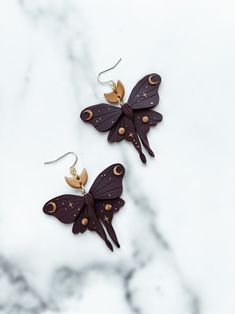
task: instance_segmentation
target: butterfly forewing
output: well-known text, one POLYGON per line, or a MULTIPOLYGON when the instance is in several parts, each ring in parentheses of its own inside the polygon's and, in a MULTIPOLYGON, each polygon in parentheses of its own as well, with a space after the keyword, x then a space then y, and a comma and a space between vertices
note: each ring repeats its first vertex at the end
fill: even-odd
POLYGON ((134 110, 137 109, 151 108, 157 105, 159 101, 159 98, 158 89, 161 82, 161 78, 158 74, 155 73, 147 75, 139 81, 133 89, 129 97, 128 102, 134 110))
POLYGON ((84 205, 84 198, 81 196, 66 194, 67 195, 62 195, 54 198, 50 200, 44 205, 43 210, 45 214, 50 215, 55 217, 63 223, 68 224, 72 223, 79 215, 84 205))
POLYGON ((85 122, 87 122, 93 125, 98 131, 103 132, 104 132, 111 129, 115 124, 118 120, 122 114, 122 111, 120 107, 116 107, 112 105, 104 104, 99 104, 92 106, 88 107, 81 112, 81 119, 85 122))
POLYGON ((117 163, 110 166, 100 173, 100 174, 96 179, 91 187, 89 192, 95 200, 106 199, 113 199, 119 197, 122 193, 123 188, 122 187, 122 180, 125 173, 125 169, 122 165, 117 163))

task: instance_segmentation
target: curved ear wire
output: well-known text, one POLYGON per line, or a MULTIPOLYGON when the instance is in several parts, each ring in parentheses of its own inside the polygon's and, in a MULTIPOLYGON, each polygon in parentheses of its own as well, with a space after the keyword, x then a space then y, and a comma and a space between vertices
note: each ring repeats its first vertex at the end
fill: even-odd
POLYGON ((45 162, 43 163, 46 164, 54 163, 67 156, 70 154, 74 155, 75 159, 74 163, 70 167, 70 175, 71 173, 72 177, 65 177, 65 179, 68 185, 73 188, 80 189, 81 189, 82 192, 85 193, 85 189, 84 187, 88 179, 88 175, 86 169, 83 169, 83 170, 79 176, 77 173, 77 171, 75 167, 76 164, 78 159, 77 155, 73 152, 69 152, 65 154, 54 160, 45 162))
POLYGON ((70 168, 70 173, 74 176, 78 175, 77 174, 77 172, 75 166, 77 163, 78 158, 76 154, 73 152, 68 152, 63 155, 54 160, 50 161, 44 162, 44 164, 49 164, 54 163, 62 159, 70 154, 72 154, 75 158, 75 160, 71 167, 70 165, 70 167, 69 170, 70 168))
POLYGON ((101 84, 106 85, 110 85, 112 89, 112 92, 108 93, 105 93, 104 96, 107 101, 113 104, 118 104, 116 103, 122 104, 122 101, 125 93, 125 89, 121 81, 118 80, 118 81, 116 84, 113 80, 103 81, 100 80, 100 76, 105 73, 113 69, 120 63, 122 59, 120 58, 117 63, 113 66, 107 69, 100 72, 97 77, 97 81, 101 84))
POLYGON ((107 69, 102 71, 98 74, 97 79, 98 83, 106 85, 110 85, 112 88, 115 87, 116 87, 116 85, 114 81, 113 80, 103 81, 100 80, 100 76, 105 73, 112 70, 121 62, 122 58, 120 58, 115 65, 107 69))

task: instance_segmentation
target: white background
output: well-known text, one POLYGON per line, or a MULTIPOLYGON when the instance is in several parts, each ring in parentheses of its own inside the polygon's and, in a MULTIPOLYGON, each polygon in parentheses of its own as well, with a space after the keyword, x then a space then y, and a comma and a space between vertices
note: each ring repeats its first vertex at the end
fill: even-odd
POLYGON ((234 90, 235 76, 235 1, 145 0, 108 1, 76 0, 26 0, 4 1, 0 2, 0 143, 1 147, 0 184, 0 314, 36 313, 50 314, 60 312, 66 314, 107 313, 216 314, 231 314, 235 312, 235 251, 234 174, 235 94, 234 90), (85 167, 90 175, 89 186, 99 172, 112 163, 121 161, 126 168, 123 197, 127 203, 113 221, 121 244, 121 249, 111 253, 97 236, 87 233, 81 236, 73 236, 70 226, 65 226, 42 213, 42 206, 49 199, 60 194, 73 192, 65 183, 63 177, 68 174, 68 168, 73 161, 72 157, 52 166, 44 166, 43 162, 72 150, 79 155, 78 169, 85 167), (115 63, 120 57, 124 58, 116 70, 106 75, 107 79, 122 80, 128 95, 136 82, 147 73, 156 72, 162 76, 158 109, 165 119, 149 133, 150 144, 156 153, 156 159, 148 157, 147 166, 142 165, 133 147, 127 143, 108 145, 105 136, 82 122, 79 117, 82 108, 103 101, 103 92, 110 91, 96 83, 97 73, 115 63))

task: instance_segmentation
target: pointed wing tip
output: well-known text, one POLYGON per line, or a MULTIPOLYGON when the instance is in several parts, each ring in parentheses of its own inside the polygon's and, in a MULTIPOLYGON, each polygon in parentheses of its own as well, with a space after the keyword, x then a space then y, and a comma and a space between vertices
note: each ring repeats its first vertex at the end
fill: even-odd
POLYGON ((146 164, 146 160, 147 161, 145 156, 142 152, 140 155, 140 157, 141 161, 145 164, 146 164))
POLYGON ((111 241, 106 240, 105 242, 108 248, 112 251, 113 251, 113 247, 111 243, 109 242, 111 241))
POLYGON ((120 248, 120 245, 117 241, 115 244, 117 247, 118 248, 120 248))

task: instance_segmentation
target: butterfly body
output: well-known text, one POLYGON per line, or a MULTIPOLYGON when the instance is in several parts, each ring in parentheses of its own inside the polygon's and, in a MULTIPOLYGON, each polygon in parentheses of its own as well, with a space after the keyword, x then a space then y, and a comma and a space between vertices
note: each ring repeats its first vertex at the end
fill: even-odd
POLYGON ((88 192, 81 196, 68 194, 62 195, 59 196, 50 200, 44 205, 43 210, 45 214, 54 216, 63 223, 68 224, 73 224, 72 230, 74 234, 83 233, 87 230, 94 231, 102 238, 110 250, 113 250, 112 244, 108 239, 104 228, 105 228, 110 237, 117 247, 120 247, 119 243, 112 224, 113 215, 126 203, 120 198, 122 191, 122 181, 125 171, 124 167, 120 164, 114 164, 105 169, 96 179, 88 192))
POLYGON ((163 119, 160 113, 156 112, 151 109, 158 104, 159 100, 158 90, 161 80, 160 76, 157 74, 149 74, 137 83, 130 95, 127 102, 120 103, 120 106, 115 106, 104 103, 88 107, 81 112, 81 119, 85 122, 91 123, 98 131, 103 132, 109 131, 108 140, 110 142, 119 142, 124 139, 132 143, 138 152, 141 159, 145 164, 146 158, 142 151, 141 142, 151 156, 155 156, 149 145, 147 137, 147 134, 151 126, 154 126, 163 119))

